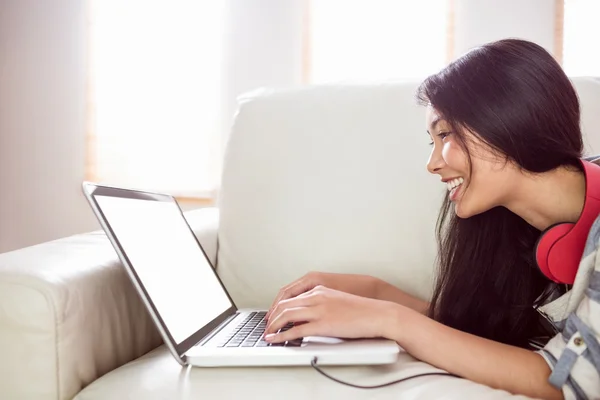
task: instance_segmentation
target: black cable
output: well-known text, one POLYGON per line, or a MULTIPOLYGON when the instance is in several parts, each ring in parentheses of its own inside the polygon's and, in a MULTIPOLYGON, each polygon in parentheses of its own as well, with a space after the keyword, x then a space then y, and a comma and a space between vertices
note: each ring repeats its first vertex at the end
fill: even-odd
POLYGON ((349 386, 357 388, 366 389, 371 389, 384 387, 403 382, 413 378, 436 375, 440 375, 454 377, 460 377, 453 374, 440 372, 426 373, 411 376, 400 379, 382 384, 370 386, 363 386, 350 383, 342 381, 330 375, 325 372, 316 364, 318 359, 315 356, 311 361, 311 366, 316 369, 319 373, 328 378, 339 383, 349 386))

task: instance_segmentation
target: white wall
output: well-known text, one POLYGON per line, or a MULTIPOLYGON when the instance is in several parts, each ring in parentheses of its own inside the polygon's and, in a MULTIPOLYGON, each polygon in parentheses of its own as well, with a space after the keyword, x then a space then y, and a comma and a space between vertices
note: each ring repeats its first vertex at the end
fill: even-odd
MULTIPOLYGON (((226 40, 225 65, 224 110, 224 133, 228 132, 237 104, 236 98, 241 94, 259 87, 268 86, 276 87, 297 85, 302 83, 302 32, 304 0, 227 0, 226 40)), ((223 140, 225 146, 227 138, 223 140)))
POLYGON ((455 0, 455 32, 454 55, 458 57, 477 45, 508 37, 514 37, 534 41, 552 53, 554 52, 555 12, 555 0, 455 0))
POLYGON ((78 0, 0 0, 0 252, 96 228, 95 224, 80 193, 80 185, 84 176, 85 50, 84 1, 78 0))
MULTIPOLYGON (((84 177, 85 133, 85 37, 85 0, 0 0, 0 252, 95 229, 97 225, 80 192, 80 184, 84 177)), ((233 11, 229 26, 229 40, 233 45, 227 54, 229 85, 225 88, 227 95, 224 106, 229 114, 233 113, 236 95, 262 85, 297 85, 301 80, 300 57, 302 0, 227 0, 233 11)), ((519 36, 534 40, 552 51, 554 22, 554 0, 456 0, 456 33, 455 54, 459 55, 474 45, 507 36, 519 36)))

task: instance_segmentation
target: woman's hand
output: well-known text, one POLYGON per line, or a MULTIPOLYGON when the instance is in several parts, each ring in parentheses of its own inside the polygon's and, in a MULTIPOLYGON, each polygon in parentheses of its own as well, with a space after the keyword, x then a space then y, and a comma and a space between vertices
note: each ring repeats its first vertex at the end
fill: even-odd
POLYGON ((362 297, 322 286, 318 286, 296 297, 280 301, 273 309, 265 333, 265 340, 269 342, 282 342, 310 336, 326 336, 344 338, 358 338, 381 337, 385 335, 385 328, 395 315, 396 308, 402 307, 394 303, 362 297), (279 333, 275 333, 289 323, 297 323, 294 327, 279 333))
POLYGON ((282 301, 292 298, 309 291, 318 286, 322 286, 344 292, 364 297, 374 298, 377 294, 378 282, 380 282, 377 278, 365 275, 316 272, 310 272, 299 279, 283 287, 279 292, 266 316, 267 319, 270 319, 274 307, 282 301))

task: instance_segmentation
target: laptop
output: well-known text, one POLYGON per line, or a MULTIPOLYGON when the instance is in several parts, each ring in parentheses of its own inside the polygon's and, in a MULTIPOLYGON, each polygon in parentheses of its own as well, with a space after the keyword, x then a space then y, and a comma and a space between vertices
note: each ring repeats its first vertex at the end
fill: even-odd
MULTIPOLYGON (((205 252, 187 222, 175 198, 170 195, 106 186, 84 181, 83 192, 101 226, 109 239, 170 352, 181 365, 203 367, 248 366, 288 366, 309 365, 316 356, 320 365, 388 364, 397 361, 399 347, 395 341, 384 339, 357 339, 351 340, 329 337, 307 337, 294 341, 270 344, 263 340, 266 310, 238 309, 216 272, 205 252)), ((289 325, 281 329, 290 329, 289 325)))

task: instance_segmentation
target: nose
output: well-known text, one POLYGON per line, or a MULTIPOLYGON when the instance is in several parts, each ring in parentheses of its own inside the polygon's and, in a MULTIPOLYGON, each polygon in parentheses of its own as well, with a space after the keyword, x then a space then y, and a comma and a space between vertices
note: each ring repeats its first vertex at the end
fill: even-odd
POLYGON ((436 150, 435 146, 430 155, 429 159, 427 163, 427 168, 430 173, 433 174, 439 173, 444 166, 446 165, 441 153, 441 150, 437 149, 436 150))

